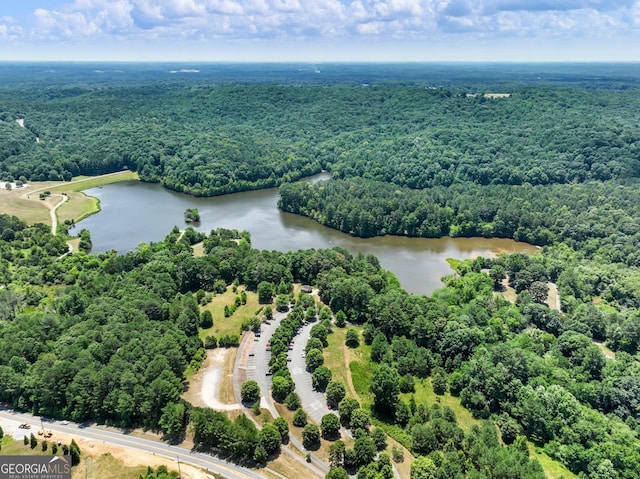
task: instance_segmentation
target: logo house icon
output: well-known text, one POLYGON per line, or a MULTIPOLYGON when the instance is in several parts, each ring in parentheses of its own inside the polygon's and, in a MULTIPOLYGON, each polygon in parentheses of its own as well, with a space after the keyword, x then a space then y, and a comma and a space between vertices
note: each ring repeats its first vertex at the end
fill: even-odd
POLYGON ((64 475, 70 473, 70 465, 67 458, 63 456, 53 456, 48 464, 47 471, 50 474, 55 474, 64 475))

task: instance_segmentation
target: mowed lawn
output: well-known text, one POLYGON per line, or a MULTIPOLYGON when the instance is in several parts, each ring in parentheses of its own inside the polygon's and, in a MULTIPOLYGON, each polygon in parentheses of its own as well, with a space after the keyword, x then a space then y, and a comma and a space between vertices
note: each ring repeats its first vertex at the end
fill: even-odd
POLYGON ((201 311, 209 310, 213 317, 213 327, 200 330, 200 336, 203 340, 207 336, 214 336, 218 338, 225 335, 240 334, 242 325, 246 321, 253 317, 258 315, 258 311, 262 309, 263 305, 258 304, 258 297, 256 293, 246 291, 247 299, 247 303, 238 307, 232 316, 225 318, 224 313, 224 307, 233 305, 236 297, 244 289, 240 286, 234 294, 232 287, 228 287, 225 293, 215 295, 210 303, 201 308, 201 311))
POLYGON ((329 334, 327 338, 328 342, 328 346, 324 349, 323 354, 325 359, 324 364, 332 373, 332 379, 342 381, 345 386, 347 391, 347 395, 354 396, 351 392, 351 387, 350 374, 348 374, 347 365, 345 359, 345 342, 346 328, 339 328, 334 325, 332 327, 333 332, 329 334))
MULTIPOLYGON (((71 182, 43 182, 43 185, 48 185, 48 190, 52 193, 60 193, 73 191, 77 192, 122 181, 136 180, 140 179, 137 173, 128 170, 120 172, 97 176, 78 176, 73 178, 71 182)), ((34 183, 34 187, 38 187, 38 183, 34 183)))
POLYGON ((37 200, 29 200, 21 195, 26 190, 15 190, 9 191, 0 189, 0 214, 5 214, 17 217, 29 224, 40 223, 51 225, 50 215, 48 207, 43 201, 37 200))
POLYGON ((56 211, 57 217, 59 222, 72 221, 78 222, 90 215, 96 213, 101 209, 97 198, 91 197, 81 192, 67 192, 68 200, 59 207, 56 211))

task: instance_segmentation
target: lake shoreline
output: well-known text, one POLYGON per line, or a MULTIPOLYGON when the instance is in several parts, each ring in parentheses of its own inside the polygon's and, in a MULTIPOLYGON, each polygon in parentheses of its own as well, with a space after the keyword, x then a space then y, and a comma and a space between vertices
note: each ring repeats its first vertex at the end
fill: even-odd
POLYGON ((184 214, 185 208, 198 208, 202 221, 195 229, 206 234, 217 227, 250 232, 252 246, 260 250, 285 252, 298 250, 343 248, 353 254, 372 254, 378 258, 382 267, 392 272, 408 292, 419 294, 429 294, 442 285, 441 277, 454 273, 445 259, 450 258, 464 259, 501 253, 523 251, 533 254, 539 247, 505 238, 418 238, 388 235, 363 239, 326 227, 307 217, 283 212, 277 208, 278 188, 272 188, 212 197, 196 197, 166 189, 162 185, 133 181, 125 181, 85 191, 85 194, 98 198, 101 203, 101 211, 75 225, 80 229, 85 228, 90 230, 94 252, 115 251, 122 253, 136 249, 139 244, 162 241, 174 226, 185 230, 184 214))

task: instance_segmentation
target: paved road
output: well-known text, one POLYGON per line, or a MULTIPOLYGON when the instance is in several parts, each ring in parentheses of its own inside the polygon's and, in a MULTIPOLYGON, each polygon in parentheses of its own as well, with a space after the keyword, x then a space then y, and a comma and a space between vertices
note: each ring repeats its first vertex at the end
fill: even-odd
MULTIPOLYGON (((47 422, 46 428, 56 432, 64 433, 79 438, 105 442, 156 455, 161 456, 210 471, 229 479, 260 479, 267 477, 248 469, 203 453, 195 452, 183 447, 169 445, 164 443, 91 427, 82 427, 77 424, 64 425, 53 422, 47 422)), ((20 423, 25 422, 31 424, 33 431, 39 428, 40 418, 28 414, 16 412, 0 408, 0 417, 20 423)), ((13 430, 4 432, 12 434, 13 430)))
POLYGON ((329 409, 324 394, 313 389, 311 375, 306 369, 304 353, 305 348, 310 336, 311 327, 318 323, 305 323, 296 337, 292 350, 290 350, 288 356, 291 360, 289 364, 289 368, 295 384, 295 389, 300 398, 303 408, 310 418, 320 425, 323 416, 332 413, 337 415, 337 412, 329 409))

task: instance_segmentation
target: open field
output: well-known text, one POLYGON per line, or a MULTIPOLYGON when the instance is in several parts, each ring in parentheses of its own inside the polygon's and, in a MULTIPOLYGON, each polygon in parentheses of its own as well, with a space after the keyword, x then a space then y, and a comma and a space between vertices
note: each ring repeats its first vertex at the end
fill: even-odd
POLYGON ((138 180, 140 176, 135 172, 126 170, 119 172, 97 176, 82 176, 74 177, 71 182, 52 182, 34 183, 34 192, 37 188, 37 185, 41 184, 52 193, 60 193, 73 191, 77 192, 122 181, 138 180))
POLYGON ((267 473, 272 470, 287 478, 321 479, 315 473, 285 453, 281 452, 276 459, 269 462, 268 465, 269 469, 264 471, 258 471, 262 474, 267 473))
POLYGON ((71 221, 78 222, 90 215, 99 212, 100 208, 99 202, 96 198, 88 196, 81 192, 68 192, 66 194, 69 200, 59 207, 56 212, 59 222, 71 221))
POLYGON ((200 257, 205 256, 204 247, 203 243, 201 242, 196 244, 192 246, 193 253, 195 257, 200 257))
POLYGON ((69 200, 58 209, 57 213, 59 221, 71 220, 78 221, 100 210, 98 201, 85 195, 79 191, 117 182, 138 179, 137 173, 129 171, 124 171, 116 173, 94 177, 76 177, 70 182, 53 181, 29 183, 26 187, 9 191, 4 189, 0 190, 0 213, 16 216, 29 224, 38 223, 51 224, 49 209, 60 201, 59 196, 54 196, 64 193, 68 196, 69 200), (49 191, 53 196, 43 201, 39 199, 39 192, 49 191))
POLYGON ((49 213, 49 209, 45 203, 37 198, 32 200, 26 198, 21 195, 28 189, 24 188, 19 190, 14 190, 8 191, 0 188, 0 213, 17 217, 29 224, 40 223, 51 225, 49 213))
POLYGON ((510 302, 515 304, 517 296, 516 290, 509 286, 508 279, 504 279, 501 284, 502 284, 502 291, 495 293, 500 295, 506 300, 510 302))
POLYGON ((603 342, 594 340, 593 343, 596 344, 603 354, 607 359, 615 359, 616 357, 616 353, 607 347, 603 342))
POLYGON ((332 379, 339 380, 345 384, 348 394, 354 397, 357 397, 350 378, 350 373, 345 362, 345 342, 346 328, 339 328, 334 325, 332 328, 333 332, 327 336, 328 345, 324 350, 324 365, 330 369, 332 373, 332 379))
POLYGON ((208 310, 212 313, 214 325, 210 328, 200 330, 200 336, 203 340, 207 336, 213 336, 218 337, 226 335, 236 334, 240 335, 243 322, 255 316, 257 311, 262 307, 258 302, 257 294, 247 291, 247 303, 238 307, 234 314, 229 317, 224 317, 224 307, 234 305, 235 297, 240 295, 241 288, 234 294, 232 287, 228 287, 225 293, 214 296, 211 302, 205 306, 201 308, 201 311, 208 310))

